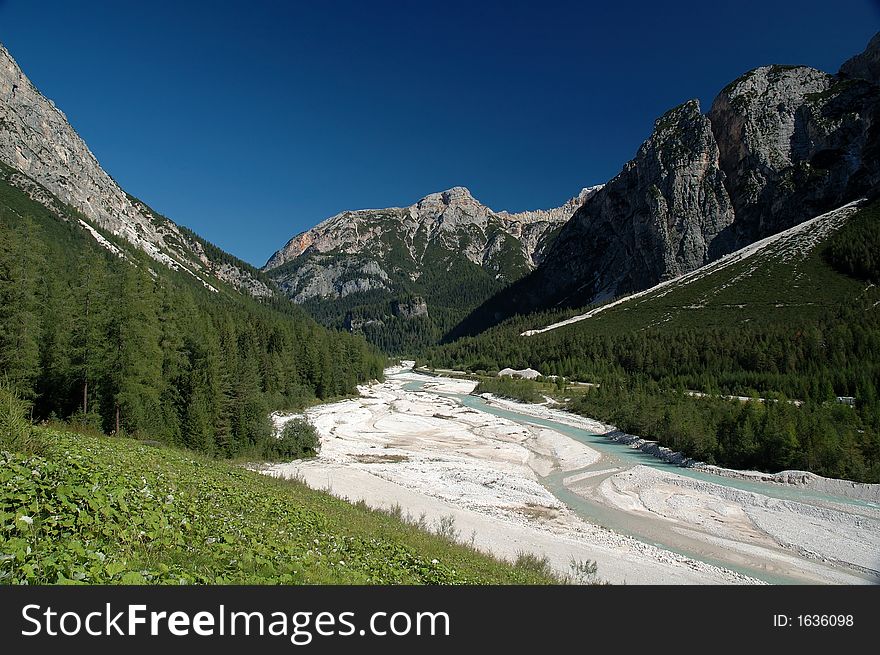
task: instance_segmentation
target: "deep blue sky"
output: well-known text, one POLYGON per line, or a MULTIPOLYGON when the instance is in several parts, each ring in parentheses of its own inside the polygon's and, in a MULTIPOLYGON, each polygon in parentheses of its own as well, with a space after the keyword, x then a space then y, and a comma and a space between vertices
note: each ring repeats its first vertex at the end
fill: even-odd
POLYGON ((406 205, 431 192, 457 185, 468 186, 477 198, 495 209, 519 210, 559 205, 585 185, 603 182, 616 174, 650 132, 654 119, 669 108, 695 96, 706 110, 719 89, 748 69, 770 63, 806 64, 833 72, 880 28, 878 0, 615 2, 422 2, 143 1, 0 0, 0 38, 36 85, 64 111, 106 169, 128 191, 241 258, 260 265, 292 235, 343 209, 406 205))

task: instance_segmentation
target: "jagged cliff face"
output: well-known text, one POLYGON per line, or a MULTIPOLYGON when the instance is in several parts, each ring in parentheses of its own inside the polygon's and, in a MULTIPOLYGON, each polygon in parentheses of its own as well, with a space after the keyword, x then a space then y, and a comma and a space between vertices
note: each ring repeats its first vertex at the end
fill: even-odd
POLYGON ((557 295, 557 281, 569 279, 577 282, 576 292, 586 297, 604 298, 691 270, 707 262, 717 239, 734 220, 734 213, 719 164, 719 153, 708 119, 701 114, 698 101, 691 101, 672 110, 656 121, 653 135, 641 146, 635 158, 626 164, 621 173, 594 195, 562 230, 541 270, 545 280, 538 293, 557 295))
POLYGON ((62 112, 36 89, 4 47, 0 44, 0 161, 25 174, 11 179, 31 187, 30 195, 40 186, 82 214, 86 229, 98 228, 124 239, 170 269, 187 271, 211 289, 217 279, 257 296, 271 295, 271 289, 244 269, 227 262, 214 262, 207 256, 201 243, 182 231, 171 221, 157 214, 125 193, 102 168, 85 143, 70 125, 62 112))
POLYGON ((843 77, 849 79, 863 79, 876 83, 880 83, 880 32, 872 38, 864 52, 853 57, 842 65, 839 74, 843 77))
POLYGON ((553 232, 568 220, 577 208, 597 191, 598 187, 586 189, 561 207, 520 213, 496 212, 477 201, 464 186, 429 195, 408 207, 343 212, 296 236, 272 256, 264 268, 294 301, 300 303, 317 298, 342 298, 354 294, 377 290, 395 292, 402 286, 394 281, 401 276, 411 282, 417 282, 429 267, 448 267, 455 259, 465 259, 503 282, 513 281, 534 268, 542 259, 553 232))
POLYGON ((454 332, 455 336, 474 333, 512 314, 560 305, 581 306, 648 287, 665 279, 687 273, 727 253, 880 189, 880 90, 878 84, 879 34, 864 53, 848 61, 836 76, 803 66, 768 66, 751 71, 721 90, 707 115, 701 114, 697 101, 691 101, 665 114, 655 124, 654 132, 620 174, 584 203, 547 251, 544 262, 536 271, 479 308, 454 332))
POLYGON ((718 142, 721 166, 727 177, 727 186, 736 212, 736 223, 732 231, 732 239, 738 247, 778 232, 839 206, 870 189, 879 181, 871 170, 873 158, 864 153, 876 112, 879 91, 874 84, 861 80, 847 80, 806 67, 769 66, 752 71, 727 87, 718 95, 708 115, 718 142))

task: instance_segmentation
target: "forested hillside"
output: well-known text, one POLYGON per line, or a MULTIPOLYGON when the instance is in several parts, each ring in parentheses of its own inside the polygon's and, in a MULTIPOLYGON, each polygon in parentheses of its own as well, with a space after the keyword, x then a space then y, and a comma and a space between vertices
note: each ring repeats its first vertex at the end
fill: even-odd
POLYGON ((299 407, 319 399, 354 393, 357 383, 381 376, 385 358, 358 337, 324 329, 283 297, 257 301, 219 282, 217 291, 209 289, 192 276, 160 266, 136 248, 98 229, 106 248, 84 230, 85 218, 34 183, 41 204, 8 181, 14 170, 4 166, 0 170, 0 373, 19 395, 31 402, 33 419, 64 418, 108 432, 140 435, 224 456, 262 453, 270 437, 269 410, 299 407))
POLYGON ((583 311, 518 317, 480 335, 430 350, 422 362, 429 366, 494 371, 504 367, 525 368, 601 384, 600 390, 585 394, 573 408, 718 463, 766 469, 805 468, 826 475, 880 482, 880 297, 878 272, 872 253, 880 252, 880 203, 875 202, 855 214, 829 236, 808 227, 766 249, 681 284, 673 284, 612 307, 588 319, 532 336, 520 336, 524 331, 545 326, 583 311), (720 408, 713 401, 684 395, 684 391, 779 398, 783 403, 740 415, 740 405, 720 408), (854 396, 855 408, 837 404, 836 396, 854 396), (805 402, 799 407, 783 402, 788 398, 805 402))
MULTIPOLYGON (((392 248, 383 260, 391 272, 388 276, 397 291, 393 293, 383 289, 376 289, 333 299, 312 297, 301 305, 323 325, 338 329, 344 329, 363 334, 366 339, 388 353, 399 355, 422 351, 424 347, 435 344, 473 308, 492 294, 502 289, 505 283, 469 260, 452 254, 433 244, 426 246, 423 262, 417 265, 392 248), (424 313, 396 311, 398 307, 420 301, 424 301, 424 313)), ((278 269, 282 273, 302 264, 295 260, 278 269)), ((509 274, 516 269, 511 265, 509 274)))

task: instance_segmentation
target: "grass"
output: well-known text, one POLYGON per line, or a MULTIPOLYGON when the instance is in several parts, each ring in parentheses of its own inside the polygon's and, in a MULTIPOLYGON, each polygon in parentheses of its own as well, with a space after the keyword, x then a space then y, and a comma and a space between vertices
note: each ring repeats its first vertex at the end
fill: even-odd
POLYGON ((0 450, 12 450, 30 455, 40 455, 44 449, 44 443, 40 436, 31 424, 27 417, 29 409, 28 404, 19 398, 10 384, 6 381, 0 381, 0 450))
POLYGON ((840 305, 842 299, 856 298, 863 294, 876 297, 876 289, 866 289, 862 282, 840 274, 825 263, 821 249, 816 247, 803 260, 796 257, 786 260, 772 256, 763 256, 737 263, 686 285, 674 286, 608 310, 587 321, 556 330, 560 334, 586 329, 595 334, 617 335, 622 332, 655 328, 666 330, 678 328, 701 330, 748 323, 791 325, 817 319, 840 305))
POLYGON ((0 582, 11 584, 87 583, 92 584, 506 584, 558 583, 547 571, 513 566, 454 541, 455 528, 446 521, 431 534, 425 521, 415 522, 340 500, 296 481, 276 479, 189 452, 125 439, 83 435, 36 427, 43 445, 42 455, 0 452, 0 582))

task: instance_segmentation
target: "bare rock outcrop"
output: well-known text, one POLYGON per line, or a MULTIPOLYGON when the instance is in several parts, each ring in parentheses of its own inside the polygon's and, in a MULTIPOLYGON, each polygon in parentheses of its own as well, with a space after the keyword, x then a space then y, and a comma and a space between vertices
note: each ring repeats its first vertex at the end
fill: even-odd
POLYGON ((406 283, 418 281, 423 274, 438 275, 443 269, 468 262, 481 268, 497 279, 511 281, 536 268, 557 230, 599 187, 587 188, 558 208, 515 213, 495 211, 476 200, 466 187, 454 187, 445 191, 429 194, 409 207, 345 211, 294 237, 270 258, 264 269, 294 302, 300 303, 313 299, 337 299, 355 293, 384 290, 391 296, 405 290, 406 283), (347 285, 344 289, 338 281, 344 278, 347 285))
POLYGON ((802 66, 765 66, 748 72, 722 89, 705 116, 693 100, 664 114, 655 124, 654 132, 615 178, 585 201, 545 253, 537 270, 481 305, 452 332, 453 337, 476 333, 512 314, 562 306, 581 307, 646 288, 691 271, 733 251, 851 202, 880 192, 880 88, 877 78, 880 44, 879 34, 862 54, 848 61, 837 76, 802 66))
MULTIPOLYGON (((229 262, 213 262, 205 254, 201 244, 180 230, 177 225, 126 194, 104 170, 86 144, 69 123, 65 115, 30 82, 5 47, 0 44, 0 160, 34 181, 82 215, 91 230, 99 228, 127 241, 169 268, 190 273, 210 289, 216 289, 210 278, 216 278, 256 296, 267 296, 273 293, 269 286, 241 267, 229 262)), ((36 192, 35 200, 50 196, 36 192)))
POLYGON ((720 151, 721 163, 737 216, 730 238, 739 247, 783 230, 839 206, 865 193, 878 182, 875 158, 865 153, 877 115, 879 94, 876 86, 864 80, 846 80, 806 67, 768 66, 751 71, 722 90, 714 102, 709 115, 720 151))

